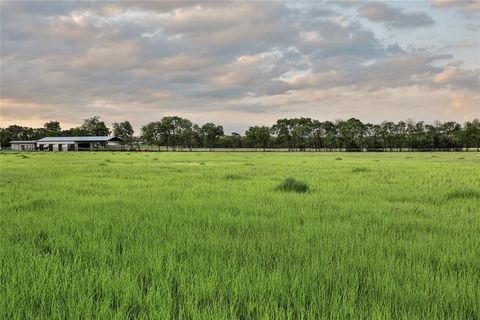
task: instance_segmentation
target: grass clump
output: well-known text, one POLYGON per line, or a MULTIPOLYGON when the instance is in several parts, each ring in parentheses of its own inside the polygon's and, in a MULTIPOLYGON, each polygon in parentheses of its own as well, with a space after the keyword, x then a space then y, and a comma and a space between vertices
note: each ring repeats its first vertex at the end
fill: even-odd
POLYGON ((369 168, 365 167, 356 167, 352 169, 352 172, 355 173, 362 173, 372 171, 369 168))
POLYGON ((480 191, 473 190, 469 189, 459 189, 461 190, 456 190, 451 192, 447 194, 446 198, 449 200, 458 199, 480 199, 480 191))
POLYGON ((276 187, 278 191, 289 192, 306 193, 309 189, 309 188, 306 182, 290 177, 289 177, 283 180, 283 182, 276 187))
POLYGON ((226 174, 224 178, 228 180, 237 180, 243 178, 240 175, 236 174, 226 174))
POLYGON ((342 158, 341 157, 337 157, 337 158, 334 159, 336 160, 342 160, 342 158))

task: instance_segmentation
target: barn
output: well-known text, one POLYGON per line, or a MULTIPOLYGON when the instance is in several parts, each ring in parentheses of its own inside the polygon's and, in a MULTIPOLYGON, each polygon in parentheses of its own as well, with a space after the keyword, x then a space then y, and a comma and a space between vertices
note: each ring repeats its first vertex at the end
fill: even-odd
POLYGON ((121 138, 113 136, 79 136, 75 137, 46 137, 41 139, 37 141, 37 150, 60 151, 73 151, 92 150, 105 147, 109 145, 117 145, 117 143, 123 141, 121 138))
POLYGON ((32 151, 36 150, 36 141, 27 141, 23 140, 25 141, 12 141, 10 142, 11 146, 11 150, 18 151, 32 151))

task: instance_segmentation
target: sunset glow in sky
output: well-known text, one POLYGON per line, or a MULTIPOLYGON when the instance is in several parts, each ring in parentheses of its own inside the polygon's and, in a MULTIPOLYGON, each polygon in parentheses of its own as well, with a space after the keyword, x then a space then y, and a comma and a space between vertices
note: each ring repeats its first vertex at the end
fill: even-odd
POLYGON ((41 126, 48 120, 59 120, 64 128, 80 125, 83 118, 98 115, 107 122, 129 120, 137 127, 166 115, 180 115, 198 123, 213 122, 224 125, 227 132, 240 131, 251 125, 270 125, 278 118, 304 116, 324 120, 346 119, 352 117, 371 122, 386 120, 452 120, 462 122, 480 117, 480 1, 433 0, 429 1, 346 2, 206 2, 174 1, 170 2, 34 1, 1 1, 1 127, 13 124, 41 126))

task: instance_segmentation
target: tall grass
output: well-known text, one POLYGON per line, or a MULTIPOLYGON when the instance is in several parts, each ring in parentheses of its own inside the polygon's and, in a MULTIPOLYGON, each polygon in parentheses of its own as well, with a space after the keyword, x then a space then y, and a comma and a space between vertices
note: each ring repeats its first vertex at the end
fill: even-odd
POLYGON ((26 159, 13 154, 0 154, 0 319, 90 319, 255 319, 259 318, 282 319, 478 319, 480 315, 480 198, 480 153, 465 153, 460 161, 455 153, 436 153, 437 159, 423 154, 393 154, 341 154, 343 161, 336 161, 333 154, 304 154, 160 153, 155 162, 139 153, 30 153, 26 159), (301 194, 275 191, 278 182, 288 176, 308 182, 309 192, 301 194))

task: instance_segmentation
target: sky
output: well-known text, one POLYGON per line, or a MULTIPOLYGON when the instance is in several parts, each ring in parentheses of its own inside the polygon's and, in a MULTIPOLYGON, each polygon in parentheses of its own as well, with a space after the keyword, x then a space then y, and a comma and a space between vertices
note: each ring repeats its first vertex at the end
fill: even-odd
POLYGON ((253 125, 270 125, 280 118, 305 116, 325 121, 355 117, 373 123, 411 119, 429 122, 436 120, 465 122, 480 117, 480 1, 426 0, 422 1, 311 1, 307 2, 165 1, 1 1, 0 66, 1 127, 16 124, 38 127, 51 120, 60 121, 63 128, 79 126, 85 118, 98 115, 108 123, 129 120, 137 130, 143 125, 170 115, 182 116, 200 124, 211 122, 223 125, 227 132, 240 132, 253 125))

